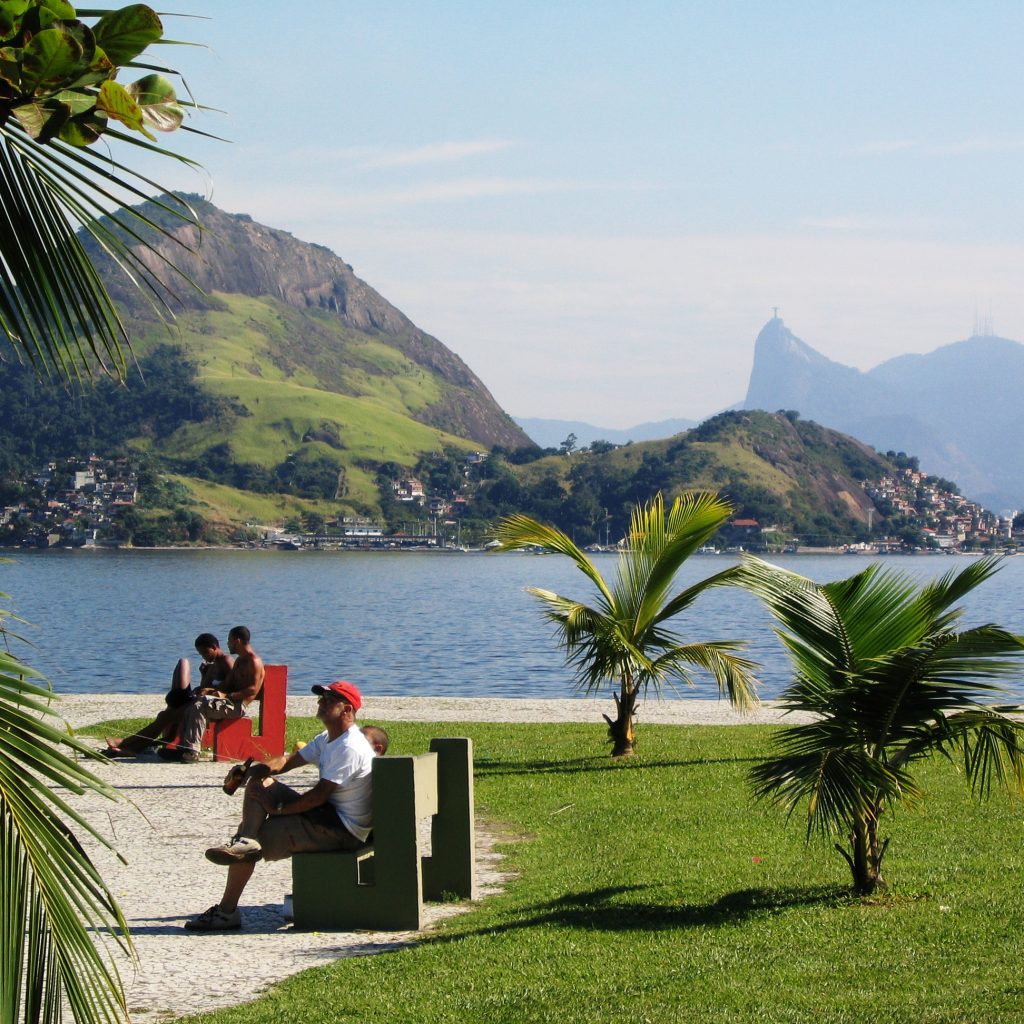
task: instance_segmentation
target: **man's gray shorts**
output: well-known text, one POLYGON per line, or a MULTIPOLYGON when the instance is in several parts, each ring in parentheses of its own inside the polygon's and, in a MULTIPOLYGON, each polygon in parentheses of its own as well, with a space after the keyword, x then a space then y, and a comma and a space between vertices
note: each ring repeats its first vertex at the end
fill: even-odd
POLYGON ((360 849, 365 843, 357 838, 343 825, 331 805, 324 805, 299 814, 275 816, 266 819, 256 837, 262 847, 263 859, 270 861, 285 859, 302 852, 343 851, 360 849))

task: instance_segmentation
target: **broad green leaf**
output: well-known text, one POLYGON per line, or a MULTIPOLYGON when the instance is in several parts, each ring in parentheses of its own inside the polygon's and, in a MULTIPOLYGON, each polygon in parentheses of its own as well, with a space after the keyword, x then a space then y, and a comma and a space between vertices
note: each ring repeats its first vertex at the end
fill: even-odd
POLYGON ((64 32, 82 48, 81 65, 88 66, 93 62, 97 47, 94 34, 91 28, 83 22, 74 20, 60 22, 60 30, 64 32))
POLYGON ((6 39, 16 32, 20 27, 22 17, 29 6, 30 0, 4 0, 0 5, 0 37, 6 39))
POLYGON ((115 76, 117 69, 109 59, 101 48, 95 46, 88 66, 83 67, 78 75, 67 83, 68 88, 79 89, 98 84, 115 76))
POLYGON ((47 29, 35 35, 24 48, 23 65, 23 88, 29 92, 63 83, 78 69, 83 57, 83 49, 81 43, 67 32, 59 29, 47 29))
POLYGON ((66 105, 58 101, 52 99, 44 101, 20 106, 11 111, 29 135, 41 143, 45 143, 57 135, 70 116, 70 110, 66 105))
POLYGON ((21 64, 22 52, 19 48, 5 47, 0 49, 0 80, 8 83, 17 92, 21 92, 21 81, 22 73, 21 64))
POLYGON ((163 33, 162 23, 154 10, 144 4, 135 4, 106 14, 97 22, 93 29, 98 44, 115 65, 124 65, 135 59, 146 47, 160 39, 163 33))
POLYGON ((96 108, 96 95, 73 90, 63 90, 52 98, 68 106, 71 115, 76 117, 96 108))
POLYGON ((184 109, 178 104, 175 91, 171 83, 160 75, 152 74, 128 85, 127 91, 141 109, 143 120, 157 131, 168 132, 177 129, 184 121, 184 109))
POLYGON ((80 115, 71 118, 62 126, 58 136, 61 141, 76 147, 86 147, 91 145, 101 137, 108 123, 107 117, 100 111, 95 108, 80 115))
POLYGON ((140 131, 148 137, 153 138, 144 128, 141 109, 125 87, 114 81, 106 81, 101 86, 96 108, 134 130, 140 131))
POLYGON ((45 7, 57 18, 64 20, 71 20, 77 17, 75 8, 66 0, 38 0, 41 6, 45 7))

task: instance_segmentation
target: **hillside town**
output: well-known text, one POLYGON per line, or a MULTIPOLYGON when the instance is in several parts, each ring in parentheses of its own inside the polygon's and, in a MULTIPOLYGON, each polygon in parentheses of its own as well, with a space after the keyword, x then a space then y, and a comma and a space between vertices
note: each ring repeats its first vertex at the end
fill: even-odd
MULTIPOLYGON (((945 486, 946 482, 922 473, 914 463, 876 481, 864 481, 862 485, 878 513, 869 526, 870 540, 843 542, 841 538, 794 537, 783 524, 769 523, 750 517, 733 519, 705 553, 724 551, 892 554, 920 552, 951 553, 1001 550, 1013 553, 1024 540, 1024 516, 999 516, 945 486)), ((36 548, 151 546, 132 534, 144 505, 138 467, 127 457, 110 459, 92 456, 47 462, 22 482, 24 497, 0 510, 0 545, 36 548)), ((410 509, 409 521, 395 527, 373 518, 339 514, 318 522, 312 530, 298 525, 257 526, 244 542, 247 546, 368 548, 379 547, 441 548, 461 545, 459 528, 473 494, 430 494, 420 479, 407 475, 392 484, 396 505, 410 509)), ((479 464, 488 453, 475 451, 466 459, 479 464)), ((615 549, 615 538, 604 545, 591 545, 591 550, 615 549)), ((188 514, 179 509, 176 515, 184 520, 188 514)))

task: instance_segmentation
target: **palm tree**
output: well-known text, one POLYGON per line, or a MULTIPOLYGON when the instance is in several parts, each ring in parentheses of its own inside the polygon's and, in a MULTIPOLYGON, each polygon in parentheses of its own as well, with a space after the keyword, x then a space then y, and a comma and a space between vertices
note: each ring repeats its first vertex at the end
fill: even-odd
POLYGON ((589 558, 561 531, 519 514, 502 519, 495 534, 503 550, 535 548, 568 556, 597 589, 593 606, 540 588, 527 588, 546 605, 545 615, 554 623, 569 664, 575 668, 578 687, 592 693, 611 683, 616 707, 616 718, 605 715, 613 745, 612 756, 630 756, 634 751, 634 712, 639 695, 651 688, 659 695, 666 681, 692 685, 692 669, 708 670, 734 705, 743 709, 756 703, 753 663, 735 654, 741 644, 729 641, 684 644, 668 627, 669 620, 686 609, 708 588, 730 582, 738 567, 733 567, 674 593, 670 592, 679 567, 725 523, 734 509, 712 493, 690 493, 677 497, 666 514, 662 494, 634 510, 614 583, 609 585, 589 558))
MULTIPOLYGON (((101 371, 125 378, 130 338, 82 240, 82 235, 127 273, 160 315, 169 314, 167 285, 177 272, 150 242, 161 234, 182 243, 189 235, 162 225, 198 228, 191 208, 111 154, 108 143, 117 142, 192 163, 155 145, 151 129, 169 132, 181 126, 187 104, 179 104, 173 87, 144 51, 165 39, 159 17, 145 4, 89 13, 90 25, 79 18, 68 0, 19 0, 0 7, 0 328, 16 354, 42 374, 72 381, 101 371), (124 67, 147 72, 125 86, 116 78, 124 67), (155 205, 141 209, 132 206, 146 199, 155 205)), ((75 756, 98 756, 69 733, 50 709, 51 690, 29 679, 40 677, 7 650, 0 651, 0 1007, 3 1021, 57 1022, 65 1002, 79 1023, 128 1019, 123 989, 116 970, 94 943, 92 933, 110 933, 129 954, 133 951, 121 911, 66 822, 106 843, 61 795, 95 791, 113 799, 117 792, 77 763, 75 756)), ((9 637, 0 619, 0 642, 9 637)))
POLYGON ((991 624, 956 631, 961 609, 952 606, 997 571, 998 559, 986 558, 921 587, 905 575, 873 565, 848 579, 822 584, 748 556, 738 582, 762 598, 781 626, 777 631, 792 660, 796 677, 780 698, 785 711, 811 712, 814 721, 785 728, 774 741, 774 755, 752 770, 751 779, 756 796, 774 801, 790 812, 806 801, 808 835, 845 836, 848 845, 834 844, 849 865, 857 893, 869 894, 885 883, 880 869, 889 842, 878 834, 881 816, 893 805, 918 803, 923 795, 911 771, 914 763, 935 753, 961 756, 973 793, 986 796, 994 782, 1021 792, 1024 787, 1023 723, 1007 715, 1018 708, 991 702, 1008 694, 1000 681, 1020 673, 1024 639, 991 624))

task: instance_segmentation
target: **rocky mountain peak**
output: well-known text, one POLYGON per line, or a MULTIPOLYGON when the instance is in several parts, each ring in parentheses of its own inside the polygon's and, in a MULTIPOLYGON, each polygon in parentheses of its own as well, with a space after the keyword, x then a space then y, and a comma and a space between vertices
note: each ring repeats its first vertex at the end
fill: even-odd
MULTIPOLYGON (((217 295, 237 295, 278 301, 289 307, 335 318, 338 327, 380 340, 444 383, 444 398, 428 408, 411 411, 415 419, 487 445, 515 448, 531 445, 529 438, 499 406, 483 383, 460 358, 437 339, 423 331, 354 272, 352 266, 324 246, 301 241, 288 232, 261 224, 245 213, 229 214, 198 196, 183 196, 196 212, 202 229, 183 224, 151 204, 147 213, 174 237, 168 238, 151 231, 146 237, 159 255, 137 250, 173 293, 172 307, 177 312, 214 310, 224 303, 217 295)), ((98 250, 93 255, 113 295, 134 319, 152 319, 153 312, 138 293, 98 250)), ((345 359, 344 353, 334 352, 330 358, 345 359)))

